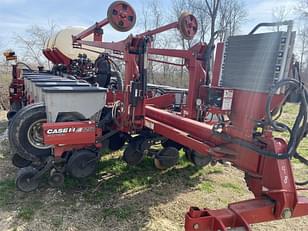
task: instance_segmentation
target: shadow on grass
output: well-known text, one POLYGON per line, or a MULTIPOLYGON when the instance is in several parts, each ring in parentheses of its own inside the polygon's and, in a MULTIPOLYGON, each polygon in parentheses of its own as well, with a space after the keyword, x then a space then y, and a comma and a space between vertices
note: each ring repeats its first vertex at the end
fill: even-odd
MULTIPOLYGON (((90 207, 99 205, 98 208, 87 212, 86 217, 90 217, 100 223, 114 219, 118 222, 133 221, 140 217, 144 218, 134 224, 134 230, 142 229, 149 222, 150 216, 149 212, 151 207, 166 203, 172 201, 178 194, 187 192, 198 186, 201 181, 200 175, 205 174, 219 174, 223 171, 218 168, 197 168, 186 161, 183 152, 179 161, 178 165, 173 168, 164 171, 160 171, 155 168, 153 164, 153 159, 149 158, 145 158, 143 162, 137 166, 129 166, 120 158, 121 152, 105 155, 99 163, 96 175, 82 180, 66 177, 63 187, 59 189, 50 189, 45 179, 38 191, 28 194, 16 191, 14 181, 10 180, 0 182, 0 207, 4 208, 9 211, 19 208, 17 218, 26 222, 31 221, 39 209, 42 211, 50 209, 44 207, 38 208, 37 204, 42 205, 46 203, 46 195, 50 194, 50 190, 54 190, 61 193, 52 195, 60 199, 53 202, 48 202, 48 206, 56 208, 60 211, 69 209, 71 214, 78 213, 78 207, 74 206, 80 202, 90 207)), ((63 220, 51 216, 52 224, 56 227, 60 227, 63 220), (56 223, 52 221, 56 219, 56 223)), ((210 182, 205 186, 211 188, 210 184, 214 182, 210 182)))

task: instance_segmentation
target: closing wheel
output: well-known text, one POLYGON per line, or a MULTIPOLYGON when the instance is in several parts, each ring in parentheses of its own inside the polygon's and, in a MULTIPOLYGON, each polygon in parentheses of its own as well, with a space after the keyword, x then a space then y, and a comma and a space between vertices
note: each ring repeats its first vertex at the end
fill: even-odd
POLYGON ((197 20, 194 15, 191 14, 187 12, 183 12, 179 18, 178 23, 178 28, 180 32, 184 39, 191 40, 196 35, 198 28, 198 24, 197 20))
POLYGON ((67 170, 71 176, 75 177, 76 178, 85 178, 90 176, 95 173, 97 166, 98 159, 96 153, 92 151, 84 149, 85 150, 81 150, 73 152, 71 157, 69 159, 67 165, 67 170))
POLYGON ((157 153, 154 159, 154 163, 155 167, 161 170, 163 170, 171 167, 177 164, 179 158, 179 154, 178 149, 177 149, 173 147, 168 147, 163 149, 157 153))
POLYGON ((208 155, 203 155, 194 151, 191 150, 187 150, 186 149, 185 154, 188 160, 192 162, 195 166, 200 167, 202 167, 207 165, 211 163, 212 159, 212 157, 208 155))
POLYGON ((50 173, 50 175, 48 179, 48 182, 51 187, 59 187, 63 185, 64 183, 64 178, 65 178, 63 173, 60 172, 55 169, 52 169, 50 173))
POLYGON ((19 154, 15 153, 14 155, 13 153, 12 159, 12 163, 15 167, 20 168, 29 167, 27 166, 31 165, 32 161, 28 160, 25 159, 20 156, 19 154))
POLYGON ((123 156, 123 160, 129 165, 133 166, 139 164, 143 159, 145 154, 144 152, 140 150, 140 146, 144 140, 143 137, 139 136, 132 138, 131 140, 124 151, 123 156))
POLYGON ((16 183, 16 187, 21 191, 25 192, 29 192, 33 191, 37 189, 39 185, 39 179, 33 179, 33 178, 38 172, 38 170, 30 166, 28 167, 22 168, 18 171, 15 183, 16 183))
POLYGON ((107 13, 107 17, 110 24, 113 28, 119 31, 124 32, 131 30, 134 26, 136 22, 136 14, 132 6, 130 6, 127 2, 123 1, 114 1, 109 7, 107 13))
POLYGON ((49 156, 51 152, 50 146, 44 145, 43 140, 43 133, 42 124, 47 121, 45 107, 43 104, 35 104, 28 107, 23 108, 16 114, 10 126, 9 133, 9 139, 12 150, 17 153, 23 158, 27 160, 37 161, 37 157, 42 160, 49 156))

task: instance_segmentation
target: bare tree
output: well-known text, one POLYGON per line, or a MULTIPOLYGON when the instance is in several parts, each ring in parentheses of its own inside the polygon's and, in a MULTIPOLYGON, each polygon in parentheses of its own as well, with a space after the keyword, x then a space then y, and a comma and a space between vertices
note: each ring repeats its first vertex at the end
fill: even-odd
POLYGON ((218 24, 219 28, 220 31, 219 36, 220 41, 224 41, 227 37, 228 35, 233 36, 239 30, 241 23, 245 20, 247 16, 247 12, 246 10, 243 2, 239 0, 221 0, 221 2, 219 8, 218 24))
POLYGON ((205 0, 205 1, 211 21, 211 25, 210 34, 211 38, 213 37, 216 30, 216 21, 218 13, 219 6, 220 4, 220 0, 205 0))
POLYGON ((303 71, 304 67, 304 60, 307 53, 308 39, 308 27, 306 24, 302 24, 304 25, 299 26, 298 30, 297 37, 299 48, 299 55, 300 71, 303 71))
MULTIPOLYGON (((276 7, 272 9, 272 17, 274 21, 279 22, 286 20, 289 17, 290 13, 290 9, 286 8, 288 7, 282 6, 278 6, 280 7, 276 7)), ((278 24, 277 27, 273 29, 276 31, 280 31, 280 27, 278 24)))
POLYGON ((56 29, 56 25, 52 23, 48 23, 48 27, 47 28, 36 25, 34 25, 27 29, 23 35, 19 34, 15 36, 15 40, 18 45, 19 43, 21 54, 19 55, 21 58, 21 60, 25 61, 37 66, 44 66, 47 64, 49 65, 48 61, 47 61, 42 52, 43 49, 46 43, 50 37, 54 34, 56 29))
POLYGON ((297 38, 298 52, 300 67, 300 72, 303 73, 307 73, 307 65, 305 65, 307 61, 308 43, 308 28, 307 24, 308 18, 308 0, 298 0, 298 6, 294 8, 297 14, 298 12, 298 23, 297 38))
POLYGON ((297 0, 297 4, 298 3, 296 7, 295 6, 295 10, 299 13, 300 13, 300 16, 303 17, 307 18, 308 16, 308 0, 297 0))
MULTIPOLYGON (((162 25, 164 22, 163 10, 162 10, 160 1, 151 0, 149 1, 143 1, 142 4, 142 9, 140 23, 141 21, 140 29, 141 27, 143 31, 147 31, 153 29, 154 29, 162 25)), ((148 75, 149 81, 153 83, 155 82, 154 75, 154 71, 155 67, 154 63, 150 61, 149 63, 148 61, 148 75)), ((164 38, 161 38, 158 40, 156 35, 155 34, 152 38, 152 47, 159 47, 160 43, 160 41, 164 38)))
MULTIPOLYGON (((176 0, 174 1, 173 2, 173 20, 178 20, 183 12, 189 12, 195 15, 195 1, 193 0, 176 0)), ((194 40, 188 40, 184 39, 183 35, 177 31, 176 31, 174 36, 176 40, 177 43, 180 44, 181 48, 183 49, 187 49, 191 47, 191 45, 196 41, 194 40)), ((180 83, 183 84, 184 84, 184 77, 185 71, 183 66, 185 60, 181 60, 180 75, 180 83)))

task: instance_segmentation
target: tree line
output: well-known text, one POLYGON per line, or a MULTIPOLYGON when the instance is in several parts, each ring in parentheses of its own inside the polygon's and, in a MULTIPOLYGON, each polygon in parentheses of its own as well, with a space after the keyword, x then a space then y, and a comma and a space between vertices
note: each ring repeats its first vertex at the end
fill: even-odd
MULTIPOLYGON (((244 0, 174 0, 168 5, 172 7, 166 8, 162 0, 140 0, 141 6, 137 11, 138 23, 133 33, 137 33, 149 30, 177 20, 183 11, 188 11, 195 15, 198 20, 198 32, 194 39, 190 41, 185 40, 178 31, 172 31, 160 34, 153 37, 153 46, 159 48, 173 48, 188 49, 194 44, 198 42, 204 42, 208 43, 216 31, 219 31, 216 38, 216 42, 221 41, 225 41, 228 36, 239 34, 242 25, 246 22, 248 14, 244 0)), ((59 28, 53 23, 49 22, 45 27, 34 25, 21 34, 17 34, 14 38, 15 43, 18 48, 18 55, 21 61, 25 61, 33 66, 44 65, 49 68, 51 67, 41 52, 46 42, 59 28)), ((280 21, 288 19, 296 19, 297 40, 295 52, 296 58, 299 62, 301 71, 305 77, 308 75, 308 58, 307 54, 308 50, 308 9, 308 0, 297 0, 297 6, 294 10, 286 7, 273 8, 273 21, 280 21)), ((148 73, 150 82, 160 84, 171 84, 182 87, 187 85, 187 69, 175 66, 153 62, 149 62, 148 73)), ((151 57, 163 61, 174 62, 182 65, 184 61, 167 57, 151 57)), ((279 30, 279 28, 273 28, 273 30, 279 30)))

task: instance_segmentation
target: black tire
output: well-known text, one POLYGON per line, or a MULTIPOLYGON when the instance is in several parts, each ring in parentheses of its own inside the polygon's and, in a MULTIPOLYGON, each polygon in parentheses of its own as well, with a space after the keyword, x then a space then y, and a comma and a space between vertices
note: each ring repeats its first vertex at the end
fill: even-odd
POLYGON ((37 161, 37 159, 43 160, 47 157, 51 155, 51 149, 43 144, 41 127, 41 123, 46 122, 47 119, 45 110, 45 106, 41 104, 36 104, 26 109, 15 117, 13 122, 10 128, 9 137, 11 143, 17 153, 26 160, 37 161))
POLYGON ((132 138, 124 151, 123 156, 123 160, 129 165, 134 166, 139 164, 143 159, 145 155, 144 152, 140 151, 140 146, 142 143, 144 139, 140 136, 137 136, 132 138))
POLYGON ((58 171, 54 169, 50 172, 50 175, 48 179, 48 182, 51 187, 59 187, 63 185, 64 183, 64 179, 65 177, 63 173, 58 171))
POLYGON ((16 153, 16 146, 15 142, 16 142, 14 138, 14 132, 15 134, 17 127, 16 129, 17 124, 13 121, 15 121, 15 118, 21 118, 23 117, 23 113, 30 109, 34 107, 41 106, 44 104, 31 104, 26 106, 17 112, 13 118, 9 121, 8 134, 8 138, 10 146, 11 149, 13 153, 16 153))
POLYGON ((37 179, 33 179, 33 178, 38 172, 38 170, 30 166, 28 167, 22 168, 18 171, 15 183, 18 190, 25 192, 29 192, 33 191, 37 189, 39 185, 39 180, 37 179))
POLYGON ((7 118, 9 121, 13 119, 17 112, 22 109, 22 103, 20 102, 14 102, 10 105, 10 109, 7 114, 7 118))
POLYGON ((12 159, 12 163, 15 167, 20 168, 28 167, 29 166, 33 163, 31 162, 33 161, 27 160, 23 158, 17 153, 15 153, 14 155, 13 153, 12 159))
POLYGON ((177 149, 174 147, 167 147, 158 152, 154 160, 155 167, 162 170, 169 168, 177 164, 179 157, 178 149, 177 149))
POLYGON ((191 150, 187 150, 186 149, 185 154, 188 160, 194 164, 194 165, 198 167, 202 167, 206 166, 211 163, 212 159, 212 157, 208 155, 203 155, 191 150))
POLYGON ((71 157, 69 159, 67 165, 67 170, 70 175, 76 178, 85 178, 90 176, 94 174, 97 168, 98 158, 97 159, 97 154, 89 150, 78 150, 80 151, 73 152, 71 157))
POLYGON ((11 110, 7 112, 7 117, 8 121, 11 121, 15 115, 16 115, 17 111, 11 110))

